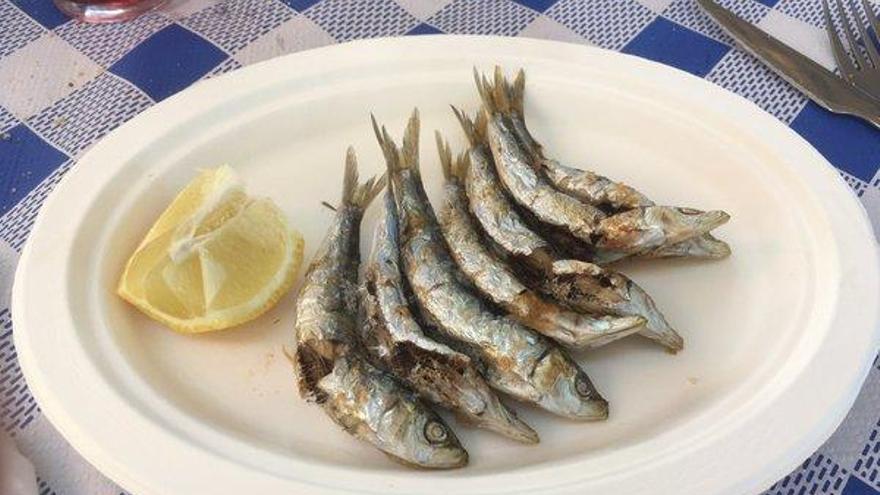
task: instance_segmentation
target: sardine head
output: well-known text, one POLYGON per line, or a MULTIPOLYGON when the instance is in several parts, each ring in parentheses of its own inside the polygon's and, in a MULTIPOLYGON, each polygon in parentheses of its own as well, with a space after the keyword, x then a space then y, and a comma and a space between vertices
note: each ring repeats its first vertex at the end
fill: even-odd
POLYGON ((529 425, 519 418, 513 410, 509 408, 493 393, 489 389, 485 389, 483 396, 479 398, 480 410, 470 410, 464 419, 474 423, 479 426, 498 433, 517 441, 528 444, 535 444, 539 442, 539 436, 529 425))
POLYGON ((666 243, 678 242, 707 233, 725 223, 731 218, 728 213, 719 210, 707 211, 706 212, 690 208, 658 206, 652 206, 645 209, 644 217, 647 223, 655 228, 663 230, 666 243))
POLYGON ((601 251, 633 254, 681 242, 707 233, 728 221, 730 217, 727 213, 719 210, 705 212, 689 208, 662 206, 648 206, 627 211, 604 219, 598 229, 598 238, 595 246, 601 251))
POLYGON ((622 305, 618 309, 625 313, 643 316, 647 321, 644 328, 641 332, 642 335, 658 342, 664 346, 671 352, 678 352, 683 348, 684 344, 683 338, 672 328, 649 295, 640 287, 632 283, 629 289, 629 299, 626 304, 622 305))
POLYGON ((448 469, 462 467, 468 463, 468 454, 459 441, 452 429, 437 415, 427 410, 414 412, 409 422, 402 427, 401 434, 403 436, 401 444, 405 450, 401 455, 404 461, 418 466, 435 469, 448 469))
POLYGON ((540 405, 550 411, 562 416, 581 421, 603 420, 608 417, 608 403, 595 388, 587 375, 569 358, 561 350, 553 348, 537 363, 532 373, 532 382, 542 395, 540 405))

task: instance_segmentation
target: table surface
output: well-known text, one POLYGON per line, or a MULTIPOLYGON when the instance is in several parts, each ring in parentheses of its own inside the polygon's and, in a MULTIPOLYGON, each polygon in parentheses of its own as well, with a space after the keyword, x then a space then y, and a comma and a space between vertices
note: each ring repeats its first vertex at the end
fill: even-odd
MULTIPOLYGON (((21 375, 12 341, 13 325, 9 312, 9 294, 16 262, 44 198, 91 144, 143 110, 195 82, 279 55, 359 38, 436 33, 487 34, 544 38, 599 46, 641 56, 683 69, 750 99, 808 140, 832 163, 866 207, 876 230, 880 220, 880 132, 860 121, 824 111, 742 51, 689 0, 204 0, 172 1, 162 10, 123 24, 87 25, 67 19, 47 0, 0 0, 0 423, 37 467, 41 495, 96 495, 126 493, 84 462, 42 416, 21 375)), ((876 361, 852 411, 832 438, 790 475, 773 485, 767 494, 880 494, 880 362, 876 361)), ((833 57, 823 27, 820 0, 727 0, 722 3, 827 67, 834 68, 833 57)))

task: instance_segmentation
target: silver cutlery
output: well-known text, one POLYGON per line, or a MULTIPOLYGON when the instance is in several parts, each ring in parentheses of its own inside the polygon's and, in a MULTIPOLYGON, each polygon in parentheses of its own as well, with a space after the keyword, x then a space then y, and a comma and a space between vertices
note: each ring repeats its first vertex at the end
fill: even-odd
MULTIPOLYGON (((823 107, 832 112, 852 115, 864 119, 880 129, 880 99, 876 99, 861 86, 869 86, 868 77, 873 77, 877 74, 878 66, 868 65, 867 61, 848 73, 859 79, 859 86, 847 75, 845 69, 841 68, 847 78, 841 77, 726 9, 713 0, 697 0, 698 4, 745 50, 763 62, 771 69, 823 107)), ((845 30, 853 40, 848 39, 849 44, 857 47, 855 33, 845 30)), ((863 37, 871 42, 865 27, 861 26, 865 33, 863 37)), ((829 33, 833 39, 837 36, 832 27, 829 33)), ((839 46, 843 58, 847 57, 843 47, 839 46)), ((880 87, 871 90, 880 95, 880 87)))
POLYGON ((871 6, 864 0, 860 0, 870 25, 867 29, 861 21, 859 10, 852 0, 848 0, 849 8, 848 13, 839 0, 834 1, 840 23, 849 47, 849 55, 844 48, 838 35, 835 30, 827 0, 823 0, 823 10, 827 32, 838 67, 843 76, 854 85, 875 98, 880 99, 880 55, 869 31, 876 37, 878 30, 878 21, 871 6), (852 19, 858 28, 858 33, 853 32, 851 24, 852 19))

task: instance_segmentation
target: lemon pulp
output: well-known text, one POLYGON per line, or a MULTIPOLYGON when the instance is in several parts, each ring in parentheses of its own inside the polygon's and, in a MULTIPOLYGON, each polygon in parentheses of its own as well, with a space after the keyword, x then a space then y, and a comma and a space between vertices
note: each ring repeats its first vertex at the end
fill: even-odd
POLYGON ((202 172, 182 190, 156 221, 126 264, 117 291, 120 296, 151 317, 179 332, 194 333, 229 328, 255 318, 276 304, 292 285, 302 264, 303 242, 301 235, 289 227, 283 214, 270 199, 249 197, 231 167, 223 166, 202 172))

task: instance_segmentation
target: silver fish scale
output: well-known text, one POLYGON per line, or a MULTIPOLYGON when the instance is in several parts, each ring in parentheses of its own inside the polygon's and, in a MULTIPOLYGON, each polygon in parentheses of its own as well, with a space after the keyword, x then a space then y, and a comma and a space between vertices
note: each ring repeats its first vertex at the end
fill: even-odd
POLYGON ((513 134, 501 115, 495 115, 490 118, 487 133, 489 144, 495 160, 495 166, 502 181, 516 201, 534 213, 540 220, 566 229, 573 235, 587 243, 591 242, 590 235, 597 224, 605 216, 600 210, 582 203, 574 198, 554 190, 538 177, 513 134))
MULTIPOLYGON (((547 344, 530 332, 524 332, 521 326, 508 318, 498 317, 486 312, 474 298, 462 293, 454 284, 442 283, 428 289, 425 296, 422 300, 424 307, 451 337, 468 344, 479 351, 481 359, 488 364, 486 371, 488 381, 506 392, 524 400, 537 401, 541 399, 541 395, 527 380, 535 364, 547 350, 547 344)), ((430 277, 429 270, 419 269, 413 278, 418 278, 420 274, 430 277)), ((412 283, 421 286, 419 282, 412 283)))
POLYGON ((474 147, 469 151, 470 165, 466 168, 465 185, 471 211, 490 238, 503 247, 505 251, 515 255, 528 256, 538 249, 546 249, 548 245, 545 240, 529 229, 516 211, 512 209, 492 170, 492 164, 484 146, 474 147))
POLYGON ((330 418, 355 437, 369 442, 382 451, 402 462, 430 468, 453 468, 467 464, 468 457, 454 433, 439 416, 386 372, 375 367, 369 362, 356 328, 358 311, 356 285, 358 275, 360 222, 365 207, 383 187, 384 182, 371 179, 359 185, 357 181, 356 156, 350 147, 347 155, 342 201, 323 241, 310 265, 298 302, 295 327, 297 346, 293 358, 301 397, 319 404, 330 418))
MULTIPOLYGON (((544 156, 543 147, 533 138, 526 125, 522 111, 523 103, 522 86, 512 93, 516 103, 513 107, 513 111, 507 114, 518 142, 535 162, 540 164, 541 174, 553 187, 592 207, 609 206, 618 214, 634 208, 643 208, 655 206, 654 202, 636 189, 623 183, 615 181, 591 171, 567 166, 544 156)), ((650 247, 635 253, 599 250, 592 261, 602 265, 633 256, 644 258, 687 257, 717 259, 730 255, 730 246, 709 234, 705 233, 679 242, 669 242, 663 239, 659 246, 650 247)), ((597 230, 602 231, 604 226, 600 225, 597 230)))
MULTIPOLYGON (((441 331, 479 351, 481 360, 487 365, 490 383, 504 387, 505 391, 527 400, 537 400, 541 396, 526 382, 536 360, 546 352, 547 343, 539 336, 506 317, 499 317, 488 311, 484 304, 460 285, 459 280, 453 275, 457 270, 454 262, 444 250, 438 249, 445 242, 435 222, 414 220, 424 224, 419 233, 408 237, 402 247, 410 283, 423 309, 433 321, 437 322, 441 331)), ((399 210, 401 217, 420 215, 424 218, 427 214, 419 201, 402 194, 404 200, 399 210)))
MULTIPOLYGON (((373 328, 368 331, 379 334, 387 333, 385 347, 388 351, 400 342, 407 342, 422 350, 443 356, 462 367, 467 367, 471 365, 469 358, 440 343, 425 336, 421 328, 411 313, 404 293, 401 269, 398 262, 400 253, 397 238, 396 216, 392 215, 393 201, 389 193, 386 197, 385 214, 377 229, 365 276, 367 281, 375 285, 375 292, 368 301, 375 304, 382 317, 382 328, 373 328)), ((486 408, 486 404, 478 395, 463 387, 458 387, 461 394, 460 399, 467 410, 476 413, 482 412, 486 408)), ((441 403, 446 402, 442 392, 434 388, 420 387, 422 393, 434 402, 441 403)), ((449 368, 448 373, 459 373, 462 371, 449 368)), ((452 407, 456 404, 445 404, 452 407)), ((382 335, 375 335, 381 339, 382 335)))
POLYGON ((605 204, 616 209, 627 209, 655 205, 652 201, 636 190, 622 183, 616 182, 590 171, 577 169, 563 165, 553 159, 542 159, 541 163, 546 176, 553 185, 562 191, 590 204, 597 205, 605 204))
POLYGON ((455 183, 447 182, 443 209, 440 216, 444 235, 448 244, 455 253, 458 266, 467 274, 473 278, 476 286, 482 290, 496 302, 513 301, 527 289, 507 271, 499 266, 497 261, 481 246, 482 240, 470 225, 465 225, 461 218, 467 219, 467 200, 463 188, 455 183))
POLYGON ((593 273, 588 270, 568 270, 569 275, 561 277, 553 276, 556 268, 579 263, 569 260, 563 260, 554 247, 532 230, 519 214, 506 194, 495 167, 483 144, 475 143, 469 150, 470 164, 466 167, 465 184, 471 211, 488 237, 503 250, 505 255, 511 255, 538 273, 527 274, 531 283, 542 292, 581 311, 620 315, 639 315, 648 319, 648 328, 642 333, 650 338, 658 340, 675 351, 681 349, 681 339, 671 328, 644 291, 629 280, 615 272, 598 270, 605 273, 593 273), (614 281, 609 286, 603 280, 614 281))
POLYGON ((480 373, 475 364, 469 357, 427 337, 410 310, 402 273, 399 263, 400 250, 398 239, 396 211, 392 195, 386 193, 384 215, 377 228, 361 291, 362 307, 366 316, 362 331, 368 344, 376 341, 384 353, 382 357, 389 370, 412 386, 414 390, 430 401, 448 408, 472 424, 501 434, 522 442, 533 443, 538 442, 538 435, 526 424, 517 418, 515 413, 503 404, 480 373))
POLYGON ((424 191, 418 169, 418 114, 416 110, 408 123, 401 150, 391 140, 386 131, 373 124, 387 162, 397 209, 403 263, 407 277, 423 314, 433 322, 446 337, 459 341, 473 356, 486 366, 488 382, 494 387, 559 415, 584 421, 606 419, 608 414, 608 404, 595 389, 588 377, 568 355, 548 340, 509 318, 497 315, 473 290, 470 285, 459 280, 464 277, 451 258, 432 207, 424 191))
MULTIPOLYGON (((498 316, 489 311, 485 304, 460 283, 455 275, 457 267, 445 249, 445 242, 437 224, 425 198, 420 198, 416 184, 420 179, 409 171, 400 171, 400 195, 395 181, 395 196, 400 198, 398 210, 403 225, 418 225, 418 231, 405 232, 402 253, 409 280, 423 310, 431 320, 437 322, 439 329, 450 337, 468 345, 486 365, 487 378, 492 385, 518 398, 552 408, 557 391, 532 382, 538 367, 545 363, 545 357, 561 353, 550 342, 510 318, 498 316)), ((577 366, 561 355, 553 364, 559 368, 548 374, 564 376, 571 382, 578 373, 577 366)), ((559 386, 556 380, 553 386, 559 386)))
MULTIPOLYGON (((305 277, 305 281, 297 301, 296 316, 297 339, 300 344, 326 342, 335 345, 348 345, 356 338, 354 317, 357 309, 357 300, 356 295, 358 251, 356 231, 359 227, 362 214, 359 208, 341 206, 305 277)), ((334 359, 336 355, 324 355, 325 359, 334 359)), ((326 346, 317 345, 316 349, 322 349, 326 346)))

